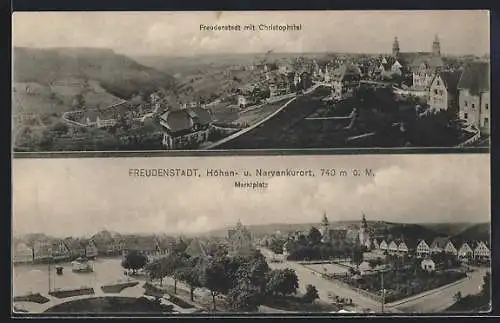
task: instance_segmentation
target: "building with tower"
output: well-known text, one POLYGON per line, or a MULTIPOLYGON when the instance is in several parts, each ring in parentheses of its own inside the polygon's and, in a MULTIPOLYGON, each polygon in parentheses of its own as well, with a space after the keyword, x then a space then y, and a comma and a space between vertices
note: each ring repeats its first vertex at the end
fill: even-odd
POLYGON ((335 229, 330 228, 330 224, 325 212, 320 225, 320 231, 322 235, 322 243, 330 243, 336 246, 341 246, 347 243, 348 239, 347 234, 348 230, 344 228, 333 228, 335 229))
POLYGON ((360 245, 365 247, 369 250, 370 250, 372 246, 372 242, 369 231, 368 230, 368 226, 364 212, 362 215, 362 219, 359 232, 359 241, 360 245))

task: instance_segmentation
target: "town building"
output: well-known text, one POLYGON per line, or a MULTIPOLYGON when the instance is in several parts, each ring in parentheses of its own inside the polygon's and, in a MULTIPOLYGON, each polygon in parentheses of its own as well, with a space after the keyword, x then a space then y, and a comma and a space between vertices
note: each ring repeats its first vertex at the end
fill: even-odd
POLYGON ((322 242, 326 243, 330 243, 336 246, 342 246, 346 244, 348 240, 348 230, 341 228, 335 228, 331 229, 326 213, 324 213, 320 226, 320 231, 322 235, 322 242))
POLYGON ((458 115, 458 83, 461 75, 461 71, 438 71, 434 76, 430 83, 428 99, 428 104, 433 111, 450 111, 457 115, 458 115))
POLYGON ((490 250, 488 246, 485 242, 481 241, 479 242, 478 242, 474 249, 474 259, 477 261, 489 261, 491 258, 491 254, 490 250))
POLYGON ((379 246, 379 249, 383 251, 387 251, 388 249, 388 243, 384 240, 383 239, 379 246))
POLYGON ((66 238, 62 241, 66 247, 68 251, 68 259, 73 260, 79 257, 84 257, 85 255, 85 247, 83 243, 79 240, 74 238, 70 237, 66 238))
POLYGON ((434 253, 439 253, 444 252, 444 250, 449 240, 449 238, 445 237, 436 237, 431 244, 430 249, 431 249, 431 253, 436 254, 434 253))
POLYGON ((70 258, 71 254, 70 250, 67 246, 64 240, 59 240, 52 243, 52 257, 54 261, 60 261, 67 260, 70 258))
POLYGON ((255 249, 254 247, 253 240, 251 234, 247 229, 247 228, 243 226, 239 219, 235 228, 228 230, 228 234, 227 238, 229 247, 229 254, 234 255, 247 254, 251 252, 255 249))
POLYGON ((478 61, 476 62, 472 62, 466 66, 461 76, 458 84, 459 98, 459 118, 465 120, 470 124, 474 126, 481 131, 481 133, 489 135, 491 126, 490 97, 490 67, 488 62, 478 61))
POLYGON ((409 254, 410 250, 409 246, 408 245, 404 240, 400 240, 398 244, 398 253, 404 255, 405 255, 409 254))
POLYGON ((458 251, 458 256, 459 260, 466 262, 472 259, 473 259, 474 254, 473 250, 468 242, 463 242, 458 251))
POLYGON ((48 240, 43 239, 45 240, 38 240, 34 242, 33 249, 33 261, 38 263, 39 262, 44 262, 49 261, 52 257, 52 243, 48 240))
POLYGON ((361 72, 358 68, 351 64, 344 64, 338 68, 333 71, 332 76, 332 97, 336 100, 342 100, 352 98, 355 94, 359 87, 361 79, 361 72))
POLYGON ((179 149, 193 147, 197 147, 199 144, 207 141, 209 136, 212 122, 212 116, 209 110, 201 108, 190 108, 186 109, 166 111, 160 118, 160 123, 163 128, 163 137, 162 144, 168 149, 179 149))
POLYGON ((85 256, 88 258, 96 258, 98 254, 98 250, 96 245, 94 241, 90 239, 91 240, 84 241, 82 242, 84 246, 85 250, 85 256))
POLYGON ((378 240, 379 239, 373 239, 372 244, 373 249, 380 249, 380 244, 378 240))
POLYGON ((154 236, 144 236, 135 235, 129 236, 124 237, 124 245, 122 253, 124 257, 130 252, 135 252, 140 253, 146 256, 150 260, 154 259, 158 257, 163 254, 163 253, 157 241, 154 236))
POLYGON ((399 40, 395 37, 392 47, 392 57, 395 61, 391 65, 391 71, 403 70, 403 78, 406 70, 411 74, 411 91, 412 95, 420 96, 424 97, 427 96, 429 87, 433 77, 437 71, 443 68, 444 64, 441 56, 440 43, 438 36, 436 35, 432 45, 432 52, 401 52, 399 40))
POLYGON ((428 272, 432 272, 436 270, 436 266, 435 262, 431 259, 430 258, 426 258, 421 261, 421 269, 428 272))
POLYGON ((455 246, 453 242, 450 239, 446 244, 445 248, 444 249, 445 253, 453 255, 456 257, 458 256, 458 251, 455 246))
POLYGON ((391 254, 397 254, 398 252, 398 243, 394 240, 393 240, 389 243, 388 248, 388 252, 391 254))
POLYGON ((25 243, 21 241, 18 241, 13 244, 13 262, 14 264, 23 263, 29 263, 33 262, 33 249, 30 247, 25 243))
POLYGON ((418 241, 416 249, 416 255, 418 258, 425 257, 429 256, 431 253, 431 249, 430 247, 425 240, 421 240, 419 241, 418 241))
POLYGON ((364 247, 368 250, 371 250, 372 247, 370 234, 368 230, 368 226, 364 212, 362 215, 362 219, 359 232, 359 241, 360 245, 364 247))

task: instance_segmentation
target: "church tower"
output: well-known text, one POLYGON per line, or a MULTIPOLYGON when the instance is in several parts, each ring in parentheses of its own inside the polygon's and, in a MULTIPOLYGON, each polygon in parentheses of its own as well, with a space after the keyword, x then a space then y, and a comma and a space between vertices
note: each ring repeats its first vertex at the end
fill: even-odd
POLYGON ((392 48, 392 55, 395 59, 396 58, 399 56, 400 51, 399 42, 397 37, 395 37, 392 48))
POLYGON ((369 247, 370 239, 368 231, 368 227, 366 219, 364 212, 362 215, 362 219, 360 227, 359 236, 359 241, 361 245, 362 246, 366 246, 368 249, 369 247))
POLYGON ((439 56, 441 55, 440 48, 440 42, 438 36, 439 35, 435 35, 435 38, 432 47, 432 51, 434 55, 439 56))
POLYGON ((321 240, 325 241, 323 240, 328 236, 329 228, 329 223, 328 219, 326 215, 326 213, 325 211, 321 222, 320 229, 320 231, 322 235, 323 239, 321 240))

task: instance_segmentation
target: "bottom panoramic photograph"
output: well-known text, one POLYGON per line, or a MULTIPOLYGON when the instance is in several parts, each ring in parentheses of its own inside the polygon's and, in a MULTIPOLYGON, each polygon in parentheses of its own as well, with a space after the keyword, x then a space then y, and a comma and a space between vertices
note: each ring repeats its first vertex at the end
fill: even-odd
POLYGON ((491 311, 491 254, 490 233, 491 219, 489 154, 465 155, 322 156, 230 157, 87 158, 73 159, 13 159, 12 311, 17 315, 95 314, 206 315, 230 313, 259 314, 297 314, 322 313, 327 315, 384 313, 391 315, 442 313, 485 313, 491 311))

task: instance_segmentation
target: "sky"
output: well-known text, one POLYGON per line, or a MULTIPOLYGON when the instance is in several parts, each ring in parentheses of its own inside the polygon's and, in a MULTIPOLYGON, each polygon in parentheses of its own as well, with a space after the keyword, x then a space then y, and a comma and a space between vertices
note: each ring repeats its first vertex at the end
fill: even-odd
POLYGON ((195 234, 232 226, 240 219, 244 225, 272 223, 304 223, 319 222, 324 211, 332 221, 360 219, 363 211, 369 220, 379 220, 408 223, 439 222, 490 222, 490 162, 487 154, 447 155, 396 155, 239 157, 163 157, 135 158, 13 159, 13 234, 41 232, 54 236, 80 236, 91 235, 103 229, 126 233, 152 233, 195 234), (283 169, 288 168, 314 169, 316 176, 311 178, 282 177, 268 180, 268 189, 246 190, 234 188, 235 178, 207 177, 198 178, 176 177, 129 177, 129 168, 167 168, 232 169, 253 171, 257 168, 283 169), (373 170, 375 176, 320 177, 320 168, 373 170))
POLYGON ((327 52, 382 53, 390 52, 395 35, 399 39, 401 51, 431 51, 434 35, 440 35, 442 54, 472 54, 481 55, 489 53, 490 44, 489 11, 321 11, 233 12, 16 12, 13 17, 13 45, 18 46, 45 47, 99 47, 110 48, 120 53, 131 55, 187 56, 201 54, 233 53, 287 52, 327 52), (200 24, 214 25, 239 24, 302 24, 302 31, 266 31, 256 32, 200 31, 200 24))

